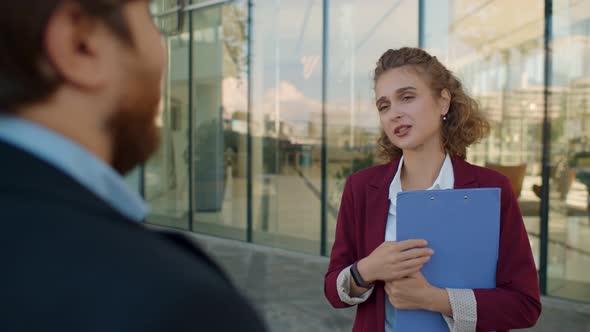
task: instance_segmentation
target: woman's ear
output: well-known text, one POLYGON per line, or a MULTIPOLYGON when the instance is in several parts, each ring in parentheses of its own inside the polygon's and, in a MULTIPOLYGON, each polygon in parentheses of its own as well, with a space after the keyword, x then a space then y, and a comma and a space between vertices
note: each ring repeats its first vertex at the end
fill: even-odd
POLYGON ((450 107, 451 101, 451 94, 449 90, 445 88, 441 91, 440 102, 441 100, 441 107, 440 112, 441 110, 441 116, 445 116, 448 112, 450 107))

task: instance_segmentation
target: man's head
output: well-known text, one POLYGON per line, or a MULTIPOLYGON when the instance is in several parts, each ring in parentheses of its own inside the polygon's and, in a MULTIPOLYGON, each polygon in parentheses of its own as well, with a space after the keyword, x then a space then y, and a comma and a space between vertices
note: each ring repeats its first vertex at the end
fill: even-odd
POLYGON ((22 0, 18 1, 1 1, 0 6, 0 50, 0 113, 12 113, 53 129, 85 146, 122 173, 145 161, 157 146, 158 132, 155 122, 160 98, 160 85, 165 64, 165 57, 160 35, 150 16, 148 0, 22 0))

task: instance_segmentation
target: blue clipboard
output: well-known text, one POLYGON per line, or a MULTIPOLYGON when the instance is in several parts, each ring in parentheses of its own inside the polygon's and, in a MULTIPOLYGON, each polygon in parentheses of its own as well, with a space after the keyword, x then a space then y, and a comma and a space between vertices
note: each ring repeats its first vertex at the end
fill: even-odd
MULTIPOLYGON (((416 191, 400 192, 397 197, 397 240, 424 239, 428 241, 428 247, 432 248, 435 252, 430 261, 423 267, 422 272, 426 279, 433 285, 440 288, 495 288, 496 282, 495 278, 498 258, 500 223, 500 188, 479 188, 471 189, 416 191)), ((449 331, 448 326, 440 313, 416 310, 396 310, 395 315, 396 332, 423 332, 449 331)))

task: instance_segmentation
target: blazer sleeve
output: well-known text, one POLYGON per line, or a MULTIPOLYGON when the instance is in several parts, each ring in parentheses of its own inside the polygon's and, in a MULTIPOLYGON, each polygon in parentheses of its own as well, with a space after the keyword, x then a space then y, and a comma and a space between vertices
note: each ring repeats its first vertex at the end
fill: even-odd
POLYGON ((477 331, 504 330, 526 328, 534 326, 541 312, 540 292, 537 273, 528 237, 519 207, 510 183, 508 179, 503 176, 501 186, 502 191, 501 206, 501 226, 498 262, 496 276, 496 289, 474 289, 477 305, 477 331))
POLYGON ((353 234, 354 226, 354 211, 353 200, 352 175, 347 180, 342 197, 337 221, 335 239, 332 250, 328 269, 324 279, 324 293, 327 299, 334 308, 344 308, 352 306, 340 300, 337 288, 337 278, 341 271, 354 263, 356 259, 356 247, 353 234))

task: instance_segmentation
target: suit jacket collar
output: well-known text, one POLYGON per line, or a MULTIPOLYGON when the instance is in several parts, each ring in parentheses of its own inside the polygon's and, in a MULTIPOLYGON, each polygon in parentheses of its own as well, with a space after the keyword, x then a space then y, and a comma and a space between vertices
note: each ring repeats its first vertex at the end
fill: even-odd
POLYGON ((40 200, 46 204, 62 205, 72 209, 85 211, 85 213, 97 216, 103 216, 113 220, 119 219, 132 222, 128 217, 121 213, 101 198, 58 168, 40 159, 36 156, 10 144, 0 141, 0 155, 3 161, 0 177, 0 196, 18 197, 23 200, 33 202, 40 200))
POLYGON ((0 140, 24 152, 32 155, 43 162, 52 166, 80 184, 106 202, 120 213, 133 220, 140 221, 146 217, 148 209, 146 204, 139 194, 132 190, 125 182, 122 176, 115 171, 112 167, 73 140, 49 129, 16 116, 0 115, 0 140))
MULTIPOLYGON (((90 191, 74 179, 52 165, 29 153, 4 142, 0 141, 0 155, 3 159, 2 170, 0 174, 0 200, 8 198, 23 202, 20 204, 30 204, 33 208, 38 204, 50 205, 55 208, 77 211, 76 215, 80 217, 79 223, 84 223, 83 217, 102 218, 105 222, 124 223, 128 227, 145 229, 144 225, 131 220, 90 191)), ((190 252, 212 268, 220 272, 225 279, 229 281, 221 268, 202 251, 199 246, 180 232, 163 228, 155 227, 152 230, 167 241, 184 250, 190 252)))

